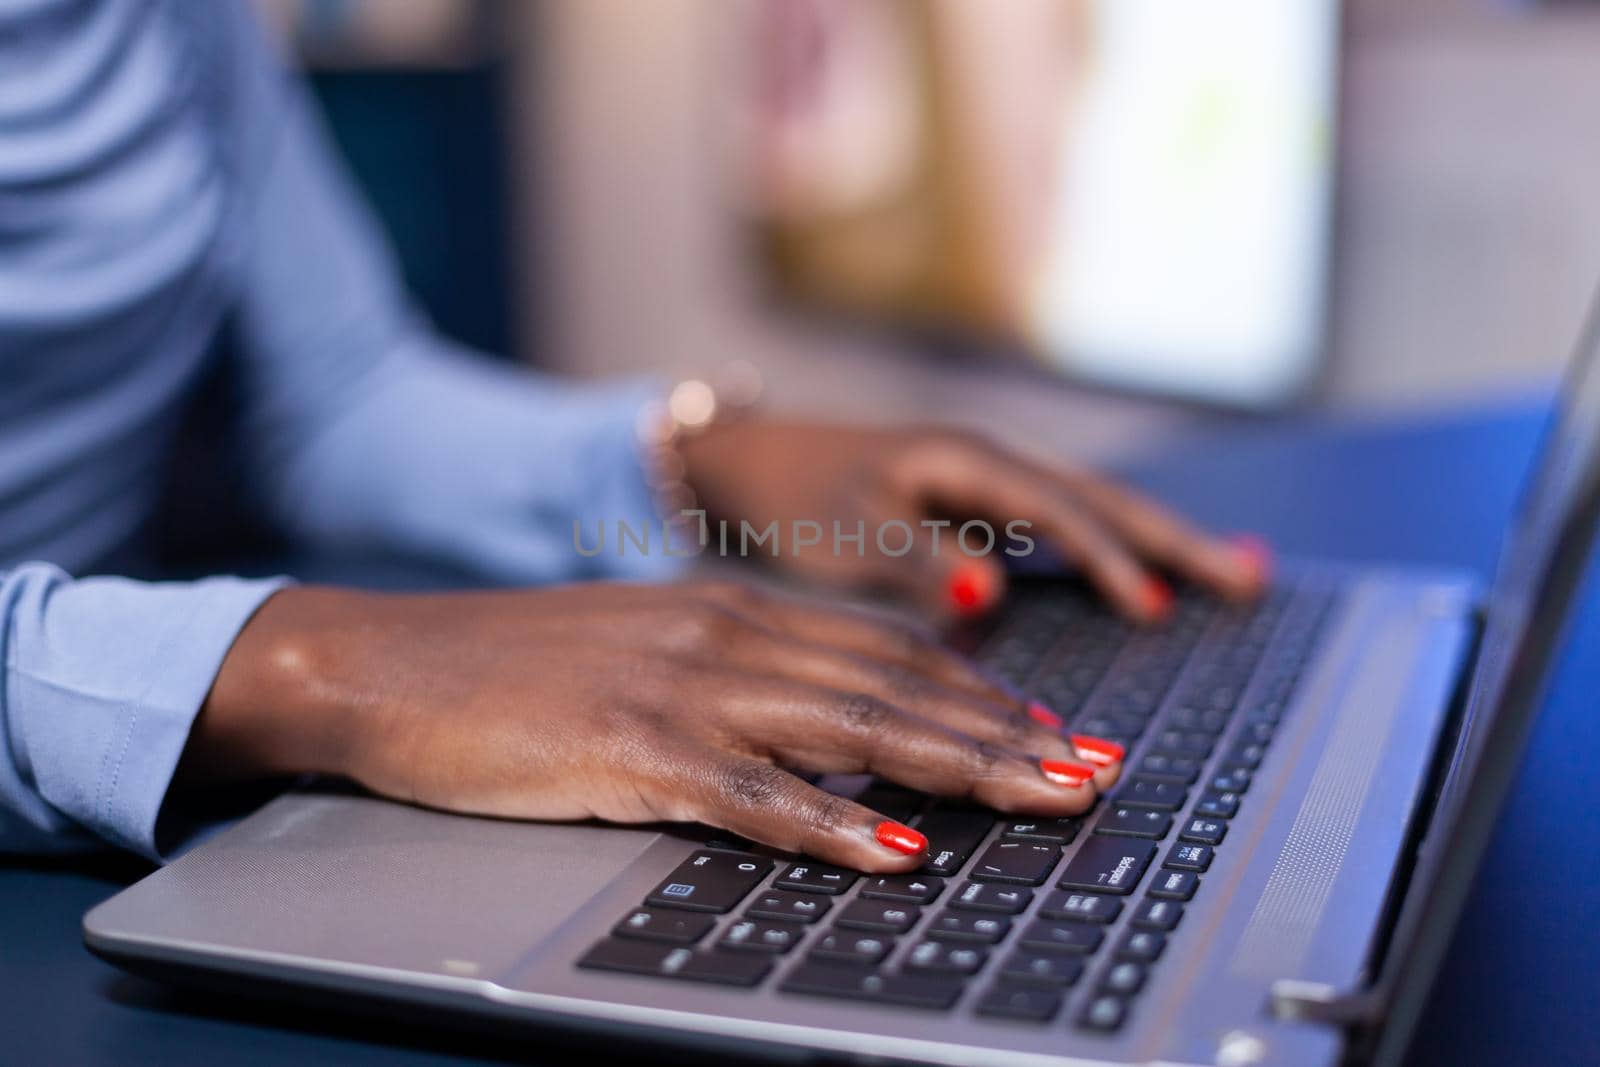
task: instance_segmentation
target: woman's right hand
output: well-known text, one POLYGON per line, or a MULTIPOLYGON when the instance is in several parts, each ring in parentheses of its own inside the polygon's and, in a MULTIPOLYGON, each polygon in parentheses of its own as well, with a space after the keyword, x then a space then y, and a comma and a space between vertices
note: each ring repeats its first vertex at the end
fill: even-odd
POLYGON ((796 772, 871 773, 923 792, 970 799, 1001 812, 1050 817, 1081 813, 1118 777, 1122 752, 1116 745, 1063 735, 1058 720, 917 631, 852 612, 724 582, 655 586, 595 583, 530 591, 391 596, 312 587, 289 588, 272 596, 239 634, 196 724, 180 771, 188 783, 303 773, 341 774, 385 796, 457 812, 540 820, 700 821, 768 845, 870 872, 908 872, 923 863, 926 842, 914 831, 806 783, 796 772))

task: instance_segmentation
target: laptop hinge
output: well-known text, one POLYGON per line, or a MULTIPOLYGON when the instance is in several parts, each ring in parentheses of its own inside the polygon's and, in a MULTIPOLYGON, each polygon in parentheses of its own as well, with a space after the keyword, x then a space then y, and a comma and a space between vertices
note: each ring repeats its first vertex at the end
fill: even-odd
POLYGON ((1345 1027, 1359 1027, 1379 1022, 1384 1012, 1383 1000, 1368 989, 1345 991, 1324 983, 1292 979, 1282 979, 1274 982, 1270 988, 1269 1000, 1274 1016, 1286 1020, 1321 1023, 1345 1027))

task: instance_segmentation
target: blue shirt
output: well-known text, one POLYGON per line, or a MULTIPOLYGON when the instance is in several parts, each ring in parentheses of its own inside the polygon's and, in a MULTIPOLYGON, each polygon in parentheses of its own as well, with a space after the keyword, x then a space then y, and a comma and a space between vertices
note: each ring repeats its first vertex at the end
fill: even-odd
POLYGON ((175 418, 226 325, 244 384, 247 464, 238 479, 296 539, 318 548, 430 555, 494 582, 533 583, 584 577, 647 577, 671 565, 660 557, 581 556, 573 547, 572 522, 648 521, 653 511, 635 453, 633 424, 646 387, 581 388, 480 359, 437 337, 406 299, 382 236, 337 164, 302 88, 275 58, 243 3, 181 0, 0 0, 0 851, 59 849, 105 839, 155 858, 157 818, 190 728, 233 637, 281 580, 152 583, 77 574, 114 555, 149 520, 173 456, 175 418))

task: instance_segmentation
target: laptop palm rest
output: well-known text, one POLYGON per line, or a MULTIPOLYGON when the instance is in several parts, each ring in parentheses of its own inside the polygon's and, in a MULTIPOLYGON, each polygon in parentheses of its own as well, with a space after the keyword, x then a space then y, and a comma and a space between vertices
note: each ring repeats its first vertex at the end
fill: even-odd
POLYGON ((617 875, 659 836, 657 832, 467 818, 395 804, 361 795, 300 793, 280 797, 236 827, 90 912, 83 927, 90 947, 121 955, 137 942, 185 948, 191 953, 318 967, 335 960, 339 966, 453 979, 495 980, 617 875))

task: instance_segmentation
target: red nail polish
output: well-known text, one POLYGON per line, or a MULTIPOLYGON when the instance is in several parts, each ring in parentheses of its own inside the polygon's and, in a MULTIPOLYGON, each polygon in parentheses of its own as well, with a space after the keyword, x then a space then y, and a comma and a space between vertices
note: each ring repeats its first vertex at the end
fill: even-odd
POLYGON ((1272 572, 1274 559, 1273 550, 1263 538, 1252 534, 1241 534, 1230 539, 1231 546, 1251 569, 1258 581, 1266 581, 1272 572))
POLYGON ((924 835, 915 830, 896 822, 886 820, 878 824, 875 829, 875 838, 879 844, 907 855, 916 855, 926 851, 928 841, 924 835))
POLYGON ((1122 760, 1126 754, 1123 746, 1115 742, 1087 735, 1074 734, 1069 739, 1081 758, 1100 766, 1106 766, 1122 760))
POLYGON ((1042 774, 1053 783, 1071 788, 1078 788, 1093 777, 1095 767, 1063 760, 1043 758, 1039 763, 1042 774))
POLYGON ((958 567, 951 575, 947 592, 950 602, 957 611, 964 614, 979 614, 988 607, 994 596, 993 583, 988 571, 979 564, 967 563, 958 567))
POLYGON ((1141 599, 1145 614, 1152 619, 1165 619, 1171 612, 1174 600, 1174 595, 1170 587, 1163 581, 1154 577, 1147 579, 1141 592, 1141 599))
POLYGON ((1034 701, 1027 706, 1027 714, 1036 722, 1049 729, 1061 729, 1064 725, 1064 720, 1058 715, 1040 702, 1034 701))

